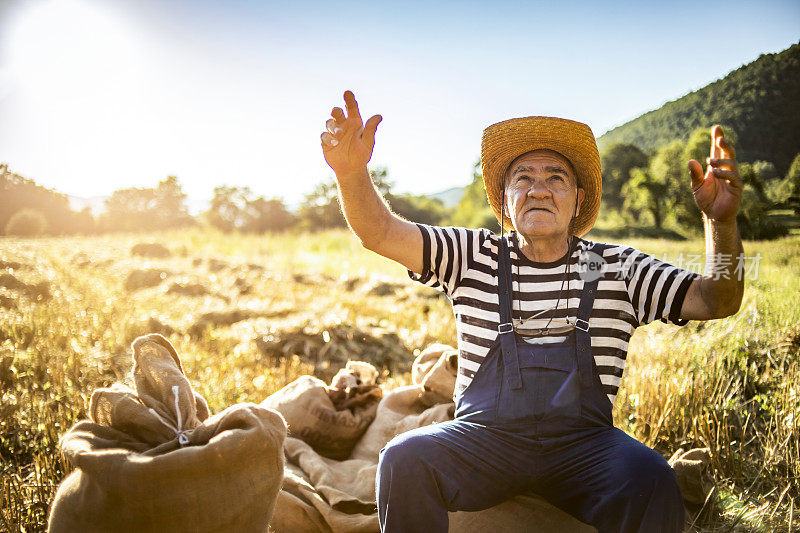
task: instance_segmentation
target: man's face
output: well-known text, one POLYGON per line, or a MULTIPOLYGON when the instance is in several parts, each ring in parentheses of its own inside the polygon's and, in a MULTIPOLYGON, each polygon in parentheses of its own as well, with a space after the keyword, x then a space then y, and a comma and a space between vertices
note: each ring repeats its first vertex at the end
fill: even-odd
POLYGON ((505 202, 506 213, 513 223, 515 230, 526 237, 538 238, 545 237, 552 238, 569 235, 570 223, 578 201, 578 214, 584 197, 584 191, 577 188, 577 178, 571 164, 559 153, 549 150, 537 150, 521 155, 510 164, 506 175, 505 202))

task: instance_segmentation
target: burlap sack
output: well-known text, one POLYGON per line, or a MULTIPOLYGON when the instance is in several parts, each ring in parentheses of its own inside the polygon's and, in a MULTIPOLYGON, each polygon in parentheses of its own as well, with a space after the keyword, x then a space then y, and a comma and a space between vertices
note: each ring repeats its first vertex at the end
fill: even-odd
POLYGON ((417 357, 412 365, 412 379, 415 384, 420 384, 425 392, 420 401, 427 405, 432 405, 451 402, 453 398, 458 368, 458 351, 450 346, 439 344, 434 344, 427 348, 417 357))
POLYGON ((711 460, 710 450, 706 448, 698 448, 687 451, 680 449, 675 452, 668 462, 675 472, 685 502, 691 506, 698 506, 703 505, 713 484, 713 479, 707 471, 711 460))
POLYGON ((91 421, 78 422, 61 440, 62 453, 77 469, 60 484, 51 508, 49 532, 150 531, 265 531, 272 515, 283 474, 284 458, 282 447, 286 434, 285 422, 278 413, 253 404, 238 404, 210 417, 206 402, 193 391, 183 372, 179 358, 167 340, 159 335, 148 335, 133 342, 135 390, 121 385, 95 391, 90 404, 91 421))
POLYGON ((274 533, 291 533, 298 532, 321 533, 331 533, 331 530, 322 514, 312 502, 312 500, 322 500, 321 496, 317 494, 314 488, 308 481, 300 468, 287 462, 285 467, 283 483, 279 493, 274 514, 270 523, 270 531, 274 533))
POLYGON ((423 379, 430 371, 436 362, 440 359, 441 355, 447 352, 457 351, 452 346, 437 343, 431 345, 426 348, 417 356, 412 364, 411 372, 412 374, 412 382, 416 384, 421 384, 423 379))
POLYGON ((570 515, 553 506, 543 499, 531 493, 521 495, 485 510, 473 512, 462 511, 449 513, 449 533, 470 533, 488 531, 495 533, 517 533, 525 531, 534 531, 538 533, 596 533, 596 528, 581 522, 570 515))
POLYGON ((287 464, 283 487, 279 495, 279 501, 270 526, 270 531, 276 533, 330 533, 337 532, 360 533, 378 533, 380 529, 377 512, 371 514, 347 513, 332 508, 310 483, 305 474, 296 466, 287 464))
POLYGON ((352 409, 337 410, 329 394, 327 385, 321 380, 312 376, 303 376, 266 398, 260 405, 275 410, 282 414, 287 422, 289 435, 303 440, 322 456, 343 461, 349 456, 355 444, 359 440, 375 417, 380 397, 371 397, 367 403, 358 405, 352 409))
POLYGON ((314 451, 312 447, 302 440, 289 437, 284 444, 286 458, 290 463, 299 467, 318 493, 322 495, 332 508, 351 513, 371 513, 376 511, 375 484, 377 461, 369 459, 349 459, 341 462, 323 457, 314 451))
POLYGON ((434 423, 453 419, 454 403, 438 404, 430 407, 422 400, 426 391, 419 385, 410 385, 396 388, 386 393, 378 406, 375 420, 369 427, 354 448, 350 456, 351 459, 365 459, 377 462, 379 451, 395 436, 408 430, 434 423))

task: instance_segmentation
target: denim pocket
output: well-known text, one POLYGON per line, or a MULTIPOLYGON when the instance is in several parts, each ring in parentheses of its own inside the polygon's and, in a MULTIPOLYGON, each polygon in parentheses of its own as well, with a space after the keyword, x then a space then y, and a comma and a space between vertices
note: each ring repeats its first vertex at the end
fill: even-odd
POLYGON ((576 418, 580 416, 580 380, 578 374, 574 342, 571 337, 567 343, 533 345, 523 342, 516 344, 522 381, 522 388, 512 389, 505 380, 501 380, 497 404, 498 419, 506 422, 522 420, 542 420, 554 417, 576 418))

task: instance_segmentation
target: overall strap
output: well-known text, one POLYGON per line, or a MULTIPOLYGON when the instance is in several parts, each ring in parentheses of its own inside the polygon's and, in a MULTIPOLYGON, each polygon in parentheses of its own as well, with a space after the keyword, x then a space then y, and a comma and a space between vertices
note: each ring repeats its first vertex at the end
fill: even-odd
MULTIPOLYGON (((591 337, 589 331, 589 321, 596 295, 599 281, 599 276, 589 281, 584 282, 580 301, 577 313, 575 330, 576 334, 576 345, 579 371, 582 386, 589 387, 592 385, 593 377, 593 361, 591 351, 591 337)), ((594 243, 588 251, 598 255, 602 258, 605 245, 598 243, 594 243)))
POLYGON ((499 241, 498 252, 498 297, 500 322, 498 328, 498 336, 502 353, 504 371, 503 374, 508 386, 513 389, 518 389, 522 387, 522 382, 515 336, 512 321, 512 299, 511 290, 512 284, 510 262, 510 255, 505 237, 501 235, 499 241))

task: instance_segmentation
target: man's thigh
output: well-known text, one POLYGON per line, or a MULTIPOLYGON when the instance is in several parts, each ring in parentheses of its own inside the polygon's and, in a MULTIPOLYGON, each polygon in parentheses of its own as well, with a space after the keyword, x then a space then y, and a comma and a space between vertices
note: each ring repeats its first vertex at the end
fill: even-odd
MULTIPOLYGON (((510 453, 507 442, 494 430, 478 424, 454 420, 422 427, 398 435, 385 446, 380 455, 379 469, 392 469, 394 477, 405 477, 411 491, 416 491, 420 483, 436 483, 444 501, 449 511, 465 510, 474 511, 489 508, 518 494, 528 480, 525 472, 532 472, 532 457, 520 457, 510 453)), ((379 471, 378 478, 386 474, 379 471)), ((402 479, 393 480, 403 483, 402 479)))
POLYGON ((567 437, 554 440, 543 447, 540 466, 540 476, 530 488, 566 511, 583 520, 594 524, 599 516, 618 511, 620 506, 644 509, 661 506, 667 514, 683 514, 683 506, 675 475, 665 459, 657 452, 617 428, 608 427, 579 433, 571 438, 567 437))

